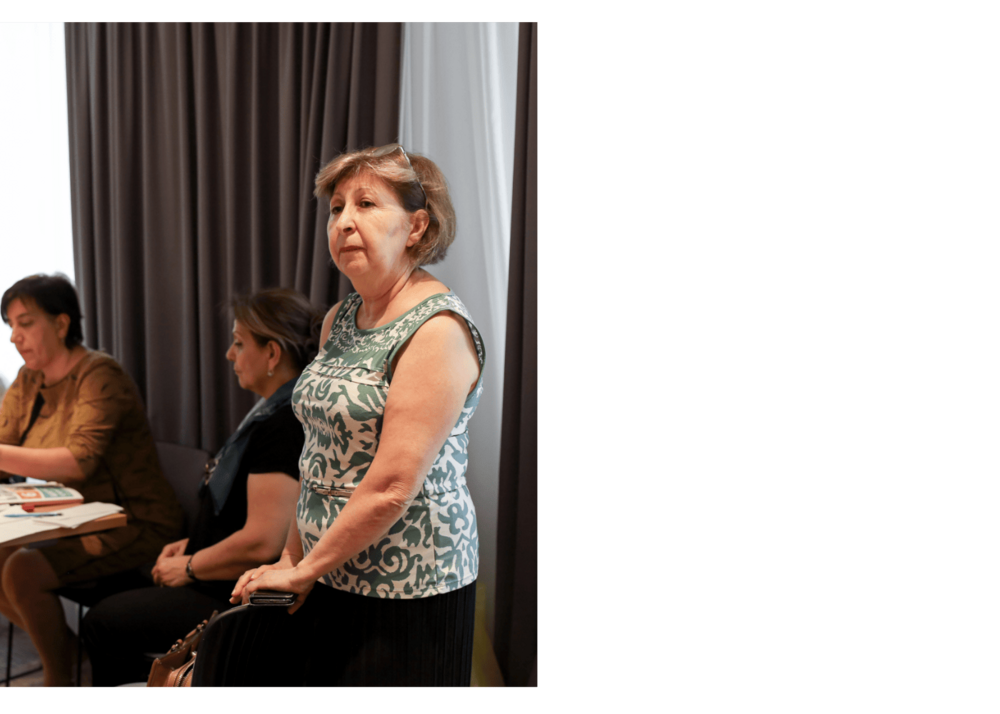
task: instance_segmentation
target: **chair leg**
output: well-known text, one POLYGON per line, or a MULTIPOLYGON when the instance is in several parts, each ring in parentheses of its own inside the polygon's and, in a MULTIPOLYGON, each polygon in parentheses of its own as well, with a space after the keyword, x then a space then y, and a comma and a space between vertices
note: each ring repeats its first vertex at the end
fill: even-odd
POLYGON ((5 684, 6 688, 10 686, 11 675, 12 671, 12 656, 13 634, 14 626, 12 622, 9 622, 7 645, 6 675, 5 684))
POLYGON ((77 663, 76 682, 76 686, 78 687, 82 686, 82 655, 83 651, 82 636, 82 630, 83 604, 78 602, 77 642, 78 640, 77 656, 76 665, 77 663))

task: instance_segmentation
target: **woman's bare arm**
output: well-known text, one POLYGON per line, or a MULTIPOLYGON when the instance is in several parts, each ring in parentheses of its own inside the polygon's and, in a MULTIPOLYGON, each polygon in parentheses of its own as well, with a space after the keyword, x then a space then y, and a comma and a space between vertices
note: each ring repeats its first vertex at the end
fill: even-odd
POLYGON ((85 478, 78 461, 67 447, 45 448, 32 448, 9 445, 0 445, 0 471, 26 477, 56 481, 71 486, 81 483, 85 478))
POLYGON ((188 559, 198 580, 224 580, 238 577, 248 569, 276 560, 285 542, 289 511, 293 512, 299 489, 298 481, 283 473, 250 474, 247 483, 247 518, 243 527, 212 546, 199 550, 193 556, 181 554, 158 561, 153 570, 154 581, 171 586, 183 585, 190 581, 186 574, 188 559))

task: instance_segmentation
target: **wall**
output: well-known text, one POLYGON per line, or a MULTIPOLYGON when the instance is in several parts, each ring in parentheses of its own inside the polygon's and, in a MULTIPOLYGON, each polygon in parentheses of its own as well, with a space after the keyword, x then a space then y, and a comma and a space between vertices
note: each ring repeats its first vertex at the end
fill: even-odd
MULTIPOLYGON (((30 274, 61 272, 73 280, 74 272, 71 226, 65 47, 63 23, 0 23, 0 96, 5 97, 4 112, 0 113, 0 135, 4 136, 3 153, 4 170, 0 172, 0 194, 3 198, 4 228, 0 241, 0 294, 18 280, 30 274)), ((0 378, 9 386, 24 362, 9 340, 11 330, 5 326, 0 331, 0 378)))

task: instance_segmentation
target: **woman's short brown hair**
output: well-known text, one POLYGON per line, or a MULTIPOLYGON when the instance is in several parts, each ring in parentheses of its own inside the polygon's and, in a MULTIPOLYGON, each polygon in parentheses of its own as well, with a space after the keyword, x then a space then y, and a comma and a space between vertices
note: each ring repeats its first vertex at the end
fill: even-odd
POLYGON ((321 169, 315 179, 315 196, 329 202, 338 182, 364 175, 371 175, 389 186, 409 214, 425 208, 431 220, 419 242, 406 250, 416 266, 432 264, 443 260, 455 236, 456 218, 444 176, 433 160, 408 151, 409 165, 401 150, 392 151, 381 156, 374 156, 378 146, 342 154, 321 169), (424 193, 427 199, 425 207, 424 193))
POLYGON ((278 343, 284 352, 291 356, 298 372, 316 357, 319 347, 320 335, 324 314, 299 292, 285 288, 263 289, 249 296, 236 296, 230 303, 234 318, 249 330, 259 345, 263 347, 272 340, 278 343))
POLYGON ((0 314, 4 323, 9 324, 8 309, 13 300, 34 301, 39 308, 52 317, 57 317, 62 314, 68 315, 70 321, 64 341, 65 346, 69 349, 83 343, 82 316, 77 292, 67 276, 60 273, 56 273, 52 275, 38 274, 23 278, 6 290, 0 300, 0 314))

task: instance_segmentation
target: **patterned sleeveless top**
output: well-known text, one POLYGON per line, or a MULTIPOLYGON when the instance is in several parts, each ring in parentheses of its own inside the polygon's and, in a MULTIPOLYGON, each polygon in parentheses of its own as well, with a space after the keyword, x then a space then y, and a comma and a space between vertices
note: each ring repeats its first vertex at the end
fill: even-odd
POLYGON ((297 523, 304 554, 308 554, 331 525, 365 475, 378 449, 384 409, 391 383, 390 366, 395 354, 426 320, 439 312, 450 311, 464 318, 473 338, 480 365, 480 379, 464 404, 461 415, 428 472, 422 488, 405 513, 377 542, 319 580, 326 585, 353 593, 384 598, 417 598, 445 593, 472 583, 478 575, 478 539, 476 514, 466 482, 468 434, 467 425, 480 400, 485 352, 482 339, 466 307, 453 292, 429 297, 391 323, 367 331, 356 327, 356 314, 362 299, 354 292, 345 299, 336 315, 327 342, 298 379, 292 398, 293 409, 305 428, 305 445, 300 458, 301 488, 297 508, 297 523))

